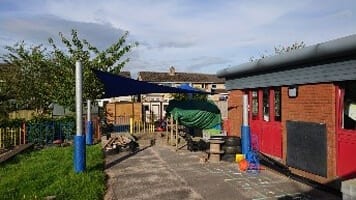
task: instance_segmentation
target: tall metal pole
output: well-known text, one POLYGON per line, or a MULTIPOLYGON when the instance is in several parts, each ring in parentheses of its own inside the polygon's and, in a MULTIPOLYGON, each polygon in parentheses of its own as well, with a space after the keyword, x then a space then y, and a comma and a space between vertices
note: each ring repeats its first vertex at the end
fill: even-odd
POLYGON ((248 126, 248 97, 249 96, 245 95, 243 97, 243 126, 248 126))
POLYGON ((84 171, 85 170, 86 162, 85 141, 85 136, 81 133, 83 132, 82 121, 82 69, 80 61, 76 61, 75 74, 76 99, 76 135, 74 138, 74 169, 76 173, 79 173, 84 171))
POLYGON ((88 145, 92 145, 93 143, 93 122, 91 120, 91 100, 88 99, 87 102, 87 115, 86 132, 86 144, 88 145))
POLYGON ((242 153, 246 155, 250 150, 250 128, 248 125, 248 95, 246 94, 244 95, 243 96, 243 124, 241 127, 241 133, 242 149, 242 153))
POLYGON ((87 121, 91 121, 91 101, 89 98, 87 101, 87 121))

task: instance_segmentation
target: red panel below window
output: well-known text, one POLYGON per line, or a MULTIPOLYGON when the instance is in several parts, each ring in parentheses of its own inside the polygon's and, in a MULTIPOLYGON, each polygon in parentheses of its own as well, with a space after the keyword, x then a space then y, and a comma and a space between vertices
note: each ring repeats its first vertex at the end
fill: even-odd
POLYGON ((356 131, 351 131, 339 130, 338 138, 338 142, 337 163, 337 175, 340 177, 356 177, 356 158, 355 154, 356 150, 356 131))
POLYGON ((281 123, 279 122, 268 122, 251 120, 251 137, 252 139, 255 134, 258 138, 258 146, 260 151, 267 154, 281 158, 282 158, 282 136, 281 123))

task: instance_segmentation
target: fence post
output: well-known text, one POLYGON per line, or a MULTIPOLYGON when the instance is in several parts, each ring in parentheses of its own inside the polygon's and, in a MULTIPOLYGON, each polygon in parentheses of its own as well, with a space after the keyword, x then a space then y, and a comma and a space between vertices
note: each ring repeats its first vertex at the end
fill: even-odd
POLYGON ((3 146, 2 142, 3 144, 3 137, 4 129, 2 128, 0 128, 0 148, 2 148, 2 144, 3 146))
POLYGON ((16 144, 16 132, 17 132, 15 128, 12 128, 11 130, 13 142, 13 145, 11 146, 15 146, 16 144))
POLYGON ((172 146, 173 142, 173 127, 174 129, 173 124, 173 116, 171 113, 170 122, 171 131, 170 134, 170 143, 172 146))
POLYGON ((146 133, 146 122, 144 120, 143 125, 143 133, 146 133))
POLYGON ((130 117, 130 134, 133 134, 133 119, 134 118, 130 117))
POLYGON ((18 131, 19 139, 18 144, 21 145, 22 134, 21 127, 21 125, 18 129, 18 131))
POLYGON ((26 142, 26 125, 24 121, 21 126, 21 130, 22 140, 20 142, 21 144, 25 144, 26 142))
POLYGON ((175 138, 176 136, 175 140, 176 139, 175 143, 176 147, 176 151, 178 151, 178 120, 176 120, 176 133, 175 138))

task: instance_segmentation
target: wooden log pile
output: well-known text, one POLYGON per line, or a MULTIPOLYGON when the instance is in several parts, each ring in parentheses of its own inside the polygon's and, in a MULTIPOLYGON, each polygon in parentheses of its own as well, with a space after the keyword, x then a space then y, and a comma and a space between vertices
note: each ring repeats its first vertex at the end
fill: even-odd
POLYGON ((132 151, 136 151, 138 147, 138 143, 132 139, 124 135, 114 135, 116 136, 111 136, 107 143, 104 146, 104 150, 107 152, 112 151, 119 152, 122 150, 129 149, 132 151))

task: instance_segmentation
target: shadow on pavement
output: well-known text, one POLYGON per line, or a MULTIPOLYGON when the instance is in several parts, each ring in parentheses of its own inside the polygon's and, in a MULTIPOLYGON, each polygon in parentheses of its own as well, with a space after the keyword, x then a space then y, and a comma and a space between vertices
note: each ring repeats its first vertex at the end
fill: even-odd
POLYGON ((265 155, 261 153, 260 156, 261 160, 261 164, 286 176, 296 181, 301 182, 312 187, 313 189, 307 192, 306 192, 296 195, 284 196, 277 199, 283 200, 294 199, 298 199, 305 200, 314 199, 315 193, 316 195, 319 191, 323 191, 329 193, 330 197, 327 198, 330 199, 342 199, 341 186, 341 182, 349 179, 356 178, 356 171, 348 174, 344 176, 329 182, 325 184, 321 184, 314 181, 292 173, 289 169, 289 168, 280 163, 277 162, 265 155))
POLYGON ((146 150, 148 148, 153 146, 152 144, 150 145, 145 147, 141 149, 131 152, 128 154, 124 155, 121 157, 120 157, 117 159, 107 164, 105 164, 105 169, 108 169, 112 167, 129 158, 135 155, 139 152, 146 150))

